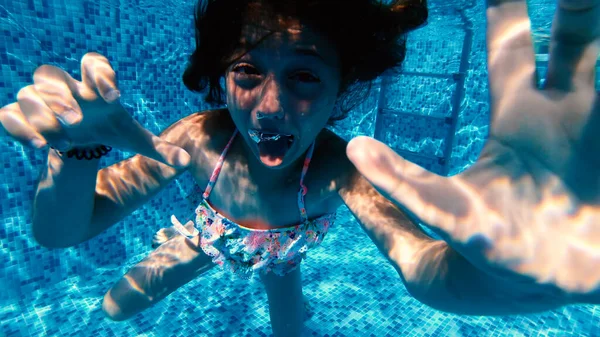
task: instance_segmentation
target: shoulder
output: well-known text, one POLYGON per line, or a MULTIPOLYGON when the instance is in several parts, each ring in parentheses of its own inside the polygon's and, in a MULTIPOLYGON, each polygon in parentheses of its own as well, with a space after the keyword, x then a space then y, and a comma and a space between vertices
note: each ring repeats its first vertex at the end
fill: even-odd
POLYGON ((216 109, 214 110, 207 110, 194 113, 183 118, 175 122, 169 126, 160 134, 160 138, 165 140, 186 150, 191 156, 195 149, 202 148, 213 138, 224 132, 224 129, 230 129, 228 121, 230 121, 229 115, 225 109, 216 109))
POLYGON ((380 194, 372 185, 356 168, 347 155, 346 149, 348 142, 331 131, 327 130, 320 135, 322 138, 321 148, 325 151, 321 156, 325 158, 326 165, 331 173, 331 181, 332 185, 335 190, 335 199, 337 204, 356 205, 361 203, 365 200, 375 200, 375 198, 380 198, 380 194))
POLYGON ((331 187, 338 193, 343 189, 347 188, 358 172, 353 164, 346 155, 346 149, 348 142, 330 130, 324 129, 319 135, 317 141, 318 146, 315 147, 315 158, 318 158, 319 167, 323 169, 331 179, 331 187))
POLYGON ((181 135, 187 132, 192 132, 195 134, 205 132, 207 128, 217 129, 214 126, 220 125, 219 120, 224 120, 224 109, 218 109, 214 110, 207 110, 194 113, 174 122, 161 133, 161 137, 163 136, 168 137, 174 140, 180 138, 181 135))

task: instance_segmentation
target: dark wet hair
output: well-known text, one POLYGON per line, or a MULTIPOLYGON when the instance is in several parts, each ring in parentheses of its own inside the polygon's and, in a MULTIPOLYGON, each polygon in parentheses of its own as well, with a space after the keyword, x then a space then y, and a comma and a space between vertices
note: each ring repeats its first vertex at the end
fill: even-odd
POLYGON ((406 34, 424 24, 428 16, 426 0, 392 0, 390 4, 383 4, 381 0, 355 0, 351 1, 329 0, 198 0, 194 13, 196 49, 189 58, 189 62, 183 76, 183 82, 188 89, 195 92, 203 92, 208 88, 204 101, 210 104, 224 104, 226 99, 225 90, 221 85, 220 81, 231 62, 233 51, 241 46, 246 53, 259 44, 262 39, 253 45, 240 46, 240 37, 244 23, 268 23, 268 27, 286 28, 285 18, 294 18, 306 23, 330 41, 336 48, 340 56, 342 80, 335 112, 328 123, 345 118, 350 110, 363 100, 371 88, 372 81, 388 69, 399 69, 405 57, 406 49, 406 34))

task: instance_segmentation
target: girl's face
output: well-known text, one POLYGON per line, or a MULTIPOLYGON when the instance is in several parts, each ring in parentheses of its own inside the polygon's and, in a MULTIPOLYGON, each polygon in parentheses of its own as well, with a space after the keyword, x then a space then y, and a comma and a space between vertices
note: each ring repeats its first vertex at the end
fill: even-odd
MULTIPOLYGON (((332 115, 341 80, 339 58, 336 51, 331 44, 308 27, 295 24, 288 29, 271 34, 254 49, 240 57, 243 52, 236 51, 232 57, 234 60, 226 70, 226 84, 228 109, 240 133, 244 138, 250 150, 265 167, 280 169, 290 166, 307 150, 332 115)), ((243 29, 241 45, 251 45, 269 33, 264 28, 248 25, 243 29)))

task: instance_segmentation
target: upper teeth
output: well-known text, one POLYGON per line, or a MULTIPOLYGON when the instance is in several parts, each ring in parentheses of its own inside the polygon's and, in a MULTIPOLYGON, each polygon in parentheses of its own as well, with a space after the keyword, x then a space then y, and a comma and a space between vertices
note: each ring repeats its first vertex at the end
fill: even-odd
POLYGON ((259 143, 263 141, 274 141, 278 140, 283 136, 291 137, 291 135, 278 134, 272 133, 264 133, 259 131, 253 130, 249 130, 248 132, 252 140, 253 140, 257 143, 259 143))

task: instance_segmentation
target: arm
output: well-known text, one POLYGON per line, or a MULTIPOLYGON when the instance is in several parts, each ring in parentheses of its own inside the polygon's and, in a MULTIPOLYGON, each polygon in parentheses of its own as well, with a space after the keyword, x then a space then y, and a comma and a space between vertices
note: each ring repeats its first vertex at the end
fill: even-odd
POLYGON ((352 164, 348 163, 348 176, 338 191, 340 196, 371 239, 396 270, 411 295, 421 302, 435 309, 451 313, 473 315, 504 315, 537 312, 553 309, 570 303, 565 297, 549 288, 542 293, 538 287, 529 287, 530 282, 524 279, 521 284, 509 283, 481 271, 453 249, 445 241, 435 240, 426 235, 406 214, 382 195, 356 170, 352 164))
MULTIPOLYGON (((179 170, 139 154, 98 171, 99 159, 79 161, 73 158, 62 158, 52 148, 49 152, 47 169, 43 172, 34 201, 33 222, 34 237, 41 245, 54 248, 74 246, 97 235, 122 219, 144 204, 184 171, 179 170)), ((193 114, 175 123, 161 133, 160 138, 185 149, 194 158, 193 147, 189 133, 192 124, 196 129, 204 117, 200 114, 193 114)))

